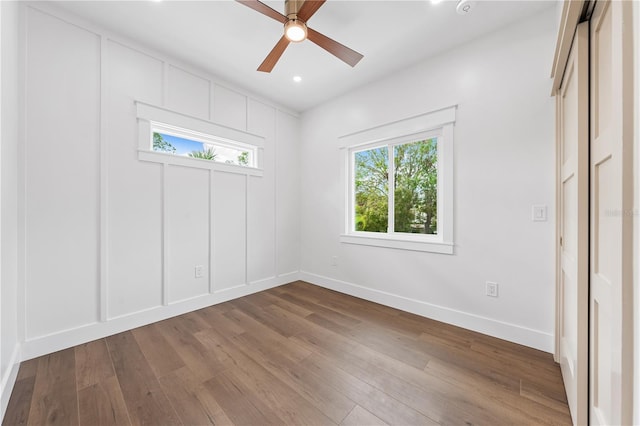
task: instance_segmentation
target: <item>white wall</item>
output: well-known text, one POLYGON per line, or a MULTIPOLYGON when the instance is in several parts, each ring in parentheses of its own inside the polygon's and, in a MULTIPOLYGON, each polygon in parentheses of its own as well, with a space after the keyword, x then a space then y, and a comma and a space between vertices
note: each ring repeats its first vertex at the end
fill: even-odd
MULTIPOLYGON (((549 9, 544 13, 452 50, 302 114, 301 181, 301 215, 303 219, 301 237, 301 278, 315 283, 551 352, 553 348, 554 305, 554 219, 544 222, 531 222, 532 204, 547 204, 550 216, 554 210, 554 103, 550 95, 549 74, 556 34, 555 9, 549 9), (342 244, 338 241, 344 222, 342 210, 344 184, 340 178, 340 155, 337 142, 339 136, 449 106, 458 104, 455 132, 454 227, 455 255, 446 255, 342 244), (485 281, 495 281, 500 285, 499 298, 485 297, 485 281), (338 266, 331 266, 331 256, 338 256, 338 266)), ((433 40, 415 40, 416 44, 437 42, 433 40)))
POLYGON ((17 325, 18 321, 17 298, 18 291, 17 264, 17 174, 18 122, 18 8, 15 2, 2 1, 0 5, 0 32, 1 48, 0 127, 0 241, 0 380, 0 418, 2 420, 16 377, 20 353, 18 329, 17 325))
POLYGON ((24 187, 25 201, 23 205, 25 249, 24 308, 25 314, 23 359, 28 358, 283 283, 298 276, 298 199, 297 168, 299 128, 298 117, 192 68, 118 38, 46 5, 25 5, 26 49, 24 187), (137 125, 134 101, 149 103, 265 137, 264 175, 260 177, 138 161, 137 125), (205 265, 204 278, 195 279, 194 266, 205 265))

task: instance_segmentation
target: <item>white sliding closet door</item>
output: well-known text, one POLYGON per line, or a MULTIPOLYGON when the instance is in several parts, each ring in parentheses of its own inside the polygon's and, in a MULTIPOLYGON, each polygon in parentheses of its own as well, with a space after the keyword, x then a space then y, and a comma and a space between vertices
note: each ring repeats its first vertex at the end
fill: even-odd
POLYGON ((589 140, 588 109, 589 82, 588 78, 588 22, 578 25, 562 82, 556 97, 557 103, 559 148, 558 155, 560 178, 559 182, 560 266, 559 276, 560 320, 559 328, 560 336, 559 360, 573 422, 577 425, 583 425, 587 423, 588 325, 588 188, 589 183, 588 168, 589 140))
POLYGON ((633 124, 632 105, 631 28, 632 2, 598 0, 591 21, 591 120, 590 201, 591 205, 590 302, 590 423, 601 425, 631 424, 632 406, 632 270, 632 183, 632 158, 633 124))

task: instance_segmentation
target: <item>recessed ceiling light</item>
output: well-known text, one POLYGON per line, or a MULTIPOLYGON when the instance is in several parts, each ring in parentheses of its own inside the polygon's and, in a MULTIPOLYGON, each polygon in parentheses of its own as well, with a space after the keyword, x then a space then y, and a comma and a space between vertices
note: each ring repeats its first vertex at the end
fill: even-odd
POLYGON ((297 75, 293 77, 293 81, 297 83, 301 82, 302 81, 302 77, 297 75))
POLYGON ((436 5, 442 2, 444 0, 431 0, 431 3, 434 5, 436 5))

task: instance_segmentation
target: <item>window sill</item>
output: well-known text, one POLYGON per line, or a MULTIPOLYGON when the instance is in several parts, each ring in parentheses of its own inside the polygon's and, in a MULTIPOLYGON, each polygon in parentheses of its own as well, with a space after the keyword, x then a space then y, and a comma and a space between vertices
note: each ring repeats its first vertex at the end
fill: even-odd
POLYGON ((405 237, 394 235, 381 235, 359 234, 344 234, 340 236, 340 243, 372 246, 404 250, 418 251, 445 254, 453 254, 454 250, 454 243, 436 241, 416 238, 412 236, 405 237))
POLYGON ((138 150, 138 160, 166 164, 195 168, 212 170, 260 177, 263 176, 263 169, 242 166, 217 162, 209 160, 187 157, 166 153, 144 150, 138 150))

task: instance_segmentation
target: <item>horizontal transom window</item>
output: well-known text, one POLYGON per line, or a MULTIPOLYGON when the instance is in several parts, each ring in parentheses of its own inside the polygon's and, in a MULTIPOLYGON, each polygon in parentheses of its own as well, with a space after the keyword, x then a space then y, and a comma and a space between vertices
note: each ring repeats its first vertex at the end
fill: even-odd
POLYGON ((241 130, 221 125, 208 120, 194 117, 162 107, 136 102, 136 112, 138 124, 138 160, 194 168, 224 171, 230 173, 237 173, 254 176, 263 176, 262 161, 264 146, 264 137, 241 130))
POLYGON ((178 128, 160 123, 151 122, 151 149, 156 152, 160 152, 193 158, 249 167, 256 167, 256 147, 244 144, 219 140, 213 136, 178 128))

